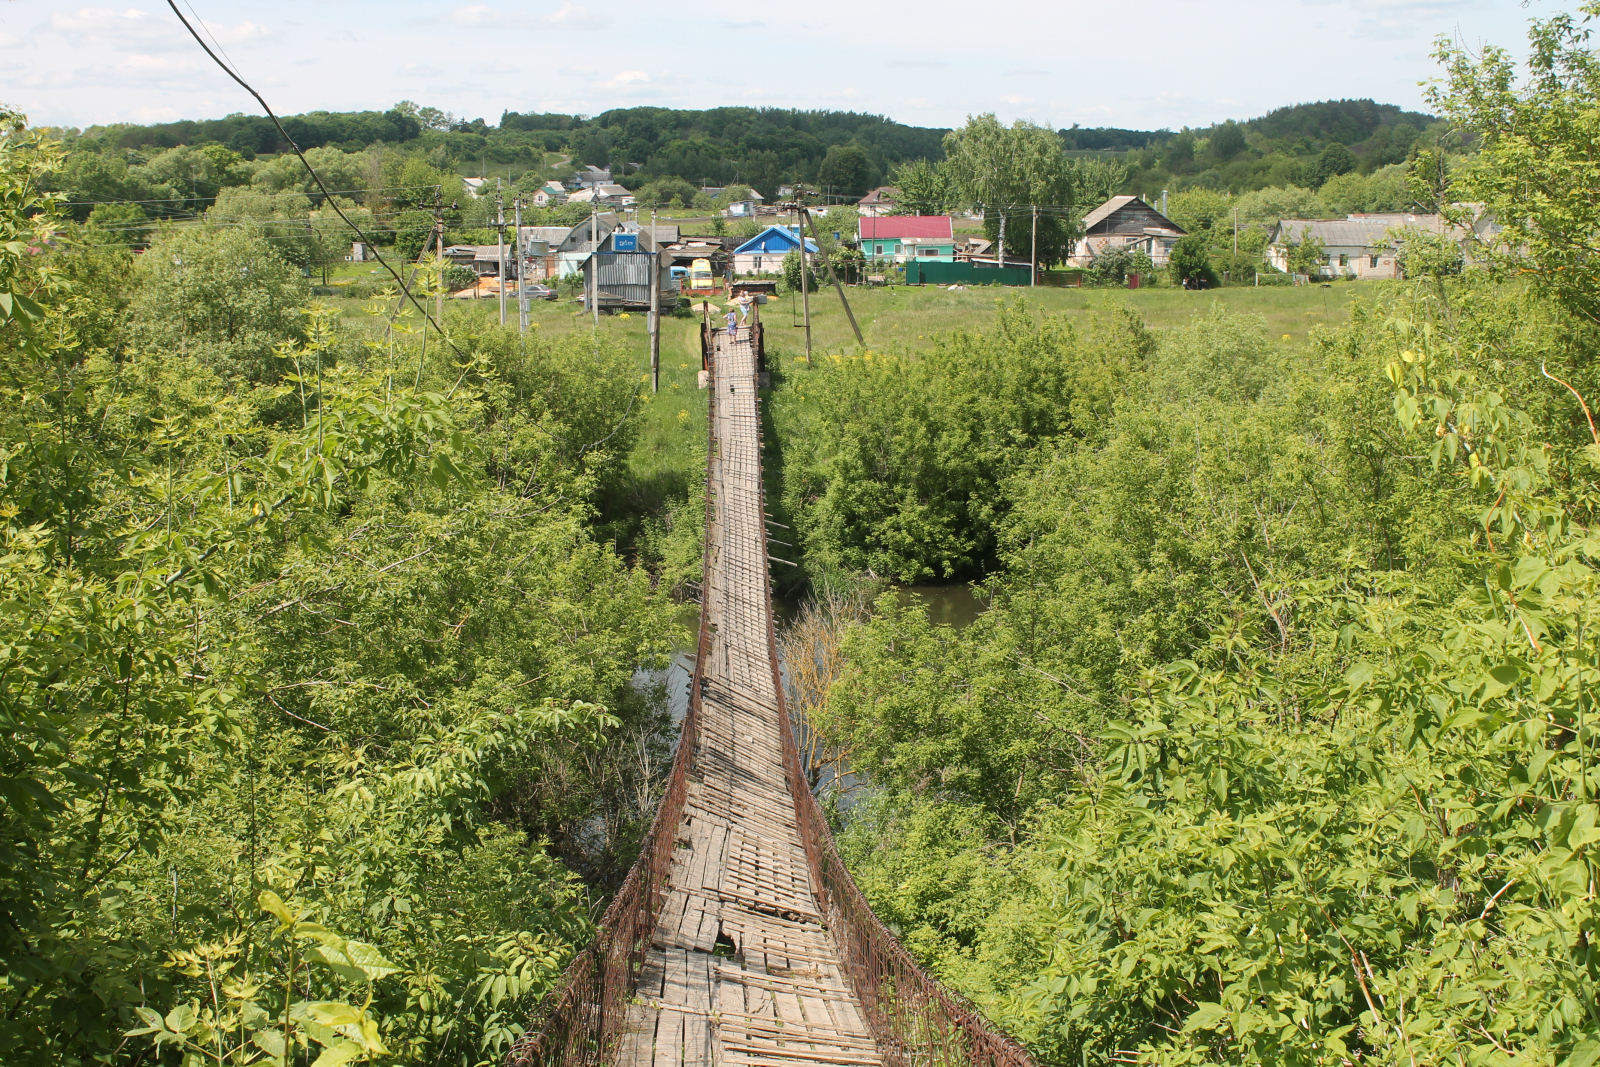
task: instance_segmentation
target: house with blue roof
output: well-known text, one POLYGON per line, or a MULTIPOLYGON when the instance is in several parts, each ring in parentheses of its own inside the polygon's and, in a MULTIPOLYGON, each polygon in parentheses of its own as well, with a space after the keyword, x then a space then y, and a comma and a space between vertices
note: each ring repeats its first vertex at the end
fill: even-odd
MULTIPOLYGON (((736 274, 744 275, 761 274, 776 274, 782 271, 783 257, 800 246, 800 237, 793 226, 772 226, 735 248, 733 268, 736 274)), ((808 238, 803 242, 807 253, 814 253, 818 250, 815 242, 808 238)))

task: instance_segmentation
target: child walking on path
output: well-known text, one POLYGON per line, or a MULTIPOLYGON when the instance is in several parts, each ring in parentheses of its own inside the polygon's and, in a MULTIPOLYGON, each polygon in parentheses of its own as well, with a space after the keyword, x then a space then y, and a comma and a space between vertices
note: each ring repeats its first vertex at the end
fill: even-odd
POLYGON ((730 341, 737 340, 739 317, 737 310, 729 309, 726 314, 727 332, 730 341))

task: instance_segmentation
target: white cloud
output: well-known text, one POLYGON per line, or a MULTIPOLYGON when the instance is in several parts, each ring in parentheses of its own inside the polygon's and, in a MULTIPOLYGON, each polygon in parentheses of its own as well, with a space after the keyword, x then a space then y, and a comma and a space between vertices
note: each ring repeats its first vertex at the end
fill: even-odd
POLYGON ((601 28, 609 24, 609 18, 569 1, 564 2, 554 11, 539 15, 497 9, 485 4, 474 4, 454 10, 443 16, 442 20, 461 27, 491 29, 522 29, 539 28, 561 30, 589 30, 601 28))
POLYGON ((583 7, 574 3, 564 1, 558 10, 542 17, 541 22, 550 28, 576 30, 589 30, 602 28, 609 24, 609 18, 603 14, 594 13, 583 7))
POLYGON ((515 17, 495 10, 483 4, 477 4, 455 10, 444 16, 446 20, 460 26, 472 26, 490 25, 515 17))
POLYGON ((80 44, 90 40, 115 43, 164 41, 175 44, 178 27, 171 22, 135 8, 118 11, 107 8, 83 8, 71 13, 55 12, 49 20, 50 28, 80 44))
POLYGON ((650 82, 650 78, 645 72, 636 70, 621 71, 608 80, 596 83, 596 87, 607 88, 619 88, 645 84, 650 82))

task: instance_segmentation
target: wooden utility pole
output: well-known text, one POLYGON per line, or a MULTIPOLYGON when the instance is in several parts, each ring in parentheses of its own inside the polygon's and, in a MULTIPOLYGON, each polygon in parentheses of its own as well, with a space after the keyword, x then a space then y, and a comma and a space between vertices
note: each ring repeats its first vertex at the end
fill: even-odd
POLYGON ((660 252, 656 235, 656 211, 652 208, 652 220, 648 243, 650 278, 650 307, 648 324, 652 393, 659 392, 660 352, 660 252))
POLYGON ((514 200, 515 212, 515 251, 514 255, 518 290, 519 334, 525 336, 529 318, 524 275, 524 265, 525 259, 521 217, 522 199, 520 195, 514 200))
POLYGON ((597 214, 596 209, 592 208, 590 233, 591 257, 588 264, 589 268, 589 292, 594 326, 597 330, 599 321, 598 284, 598 255, 597 214))
POLYGON ((1033 204, 1032 213, 1032 231, 1031 242, 1030 287, 1037 287, 1038 263, 1037 234, 1038 224, 1038 206, 1033 204))
POLYGON ((499 321, 502 326, 506 324, 506 271, 504 234, 505 224, 503 206, 503 197, 500 192, 500 179, 497 178, 497 246, 499 281, 499 321))
POLYGON ((800 275, 804 320, 806 359, 809 368, 812 358, 812 335, 809 308, 809 298, 807 277, 808 271, 808 259, 805 249, 804 229, 801 224, 803 208, 797 208, 795 215, 795 229, 798 240, 798 253, 800 260, 800 275))
POLYGON ((1236 206, 1233 210, 1233 254, 1235 259, 1237 259, 1238 253, 1238 209, 1236 206))
MULTIPOLYGON (((822 258, 832 283, 835 287, 858 343, 864 346, 864 338, 855 319, 851 308, 829 258, 824 254, 822 258)), ((820 253, 822 247, 814 219, 802 205, 801 212, 809 225, 820 253)), ((801 238, 803 250, 804 236, 802 232, 801 238)))

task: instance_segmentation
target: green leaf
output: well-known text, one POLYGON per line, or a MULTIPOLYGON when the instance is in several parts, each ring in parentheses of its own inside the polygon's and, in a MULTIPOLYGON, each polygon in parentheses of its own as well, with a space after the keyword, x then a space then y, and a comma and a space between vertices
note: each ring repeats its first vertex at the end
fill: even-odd
POLYGON ((1591 1067, 1600 1057, 1600 1039, 1591 1038, 1580 1042, 1575 1046, 1573 1051, 1562 1063, 1561 1067, 1591 1067))
POLYGON ((167 1029, 176 1033, 185 1033, 195 1026, 198 1016, 197 1007, 191 1003, 174 1007, 165 1018, 165 1025, 167 1029))
POLYGON ((1185 1021, 1184 1032, 1199 1030, 1213 1030, 1229 1018, 1229 1013, 1220 1004, 1212 1002, 1201 1002, 1197 1008, 1185 1021))
POLYGON ((359 1042, 346 1039, 340 1039, 326 1046, 311 1067, 337 1067, 365 1057, 366 1051, 359 1042))
POLYGON ((297 916, 291 913, 279 896, 270 890, 264 890, 258 896, 258 907, 277 918, 283 926, 294 926, 297 916))
POLYGON ((331 1027, 359 1025, 365 1017, 361 1010, 344 1002, 314 1002, 306 1005, 306 1010, 310 1017, 323 1025, 331 1027))
POLYGON ((257 1031, 252 1037, 252 1043, 272 1057, 280 1061, 284 1059, 286 1050, 286 1043, 282 1032, 276 1028, 257 1031))

